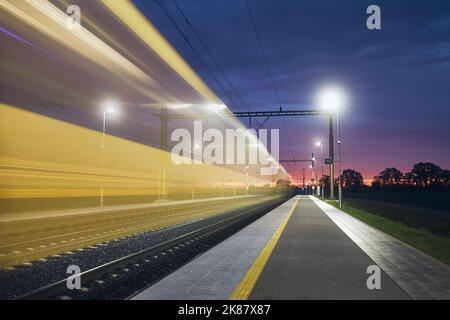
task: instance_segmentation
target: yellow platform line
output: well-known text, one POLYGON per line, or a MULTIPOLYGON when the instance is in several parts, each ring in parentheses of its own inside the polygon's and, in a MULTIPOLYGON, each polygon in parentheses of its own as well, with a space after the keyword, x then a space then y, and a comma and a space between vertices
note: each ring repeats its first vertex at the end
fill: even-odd
POLYGON ((290 218, 300 199, 300 196, 292 206, 288 214, 284 219, 275 232, 265 247, 260 253, 254 262, 229 298, 231 300, 246 300, 250 294, 254 287, 262 271, 273 251, 290 218))

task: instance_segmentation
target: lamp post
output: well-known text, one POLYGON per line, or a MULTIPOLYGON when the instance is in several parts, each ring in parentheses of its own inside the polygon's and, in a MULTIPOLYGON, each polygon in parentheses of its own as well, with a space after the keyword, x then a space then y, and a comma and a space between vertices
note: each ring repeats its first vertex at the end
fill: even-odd
POLYGON ((228 197, 231 190, 229 190, 232 186, 231 180, 228 175, 228 166, 229 162, 231 165, 233 160, 230 158, 229 157, 225 163, 225 171, 226 169, 225 178, 225 187, 226 197, 228 197))
POLYGON ((315 179, 314 170, 314 162, 312 159, 312 163, 309 167, 311 170, 312 180, 313 182, 311 186, 311 195, 314 195, 314 183, 315 179))
POLYGON ((305 168, 302 168, 302 184, 303 190, 306 196, 307 193, 306 191, 305 180, 305 168))
POLYGON ((339 172, 338 183, 339 205, 340 209, 342 206, 342 192, 341 169, 341 149, 340 128, 339 109, 344 100, 344 96, 341 90, 334 88, 327 88, 321 92, 320 97, 320 104, 329 111, 330 143, 330 156, 331 160, 330 169, 330 196, 334 201, 334 160, 331 155, 333 154, 333 129, 332 116, 335 111, 336 113, 336 119, 338 138, 338 154, 339 172))
POLYGON ((317 184, 317 161, 314 155, 314 153, 312 153, 312 157, 311 159, 312 163, 313 179, 314 180, 313 182, 314 190, 313 194, 317 194, 317 189, 318 191, 317 184))
POLYGON ((339 103, 337 103, 336 106, 336 116, 337 132, 338 138, 337 136, 338 142, 337 140, 338 150, 338 161, 339 167, 338 186, 339 204, 339 208, 342 208, 342 183, 341 179, 342 174, 341 169, 341 160, 342 162, 341 155, 341 144, 340 129, 339 110, 339 103))
POLYGON ((333 124, 332 115, 330 112, 329 119, 329 157, 331 162, 330 163, 330 199, 334 201, 334 143, 333 128, 333 124))
MULTIPOLYGON (((112 102, 113 101, 109 101, 104 104, 103 109, 103 115, 102 136, 102 143, 101 147, 102 153, 102 167, 104 167, 105 163, 105 142, 106 126, 107 114, 113 115, 116 111, 116 103, 112 102)), ((101 183, 100 202, 100 206, 103 207, 104 203, 104 185, 103 178, 101 183)))
POLYGON ((249 171, 248 173, 249 169, 249 167, 247 164, 246 169, 246 192, 248 196, 249 194, 249 171))
POLYGON ((320 153, 321 171, 321 177, 320 184, 321 190, 320 194, 323 200, 324 196, 324 188, 323 183, 324 183, 323 179, 324 169, 323 152, 323 143, 322 141, 318 141, 317 143, 316 141, 316 146, 319 146, 320 148, 320 153))

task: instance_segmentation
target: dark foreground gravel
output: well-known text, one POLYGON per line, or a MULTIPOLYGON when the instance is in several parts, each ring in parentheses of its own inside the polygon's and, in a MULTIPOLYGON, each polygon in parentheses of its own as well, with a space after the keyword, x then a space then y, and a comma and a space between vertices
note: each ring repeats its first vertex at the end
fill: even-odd
MULTIPOLYGON (((85 248, 69 253, 63 254, 34 262, 28 265, 21 265, 11 270, 0 270, 0 299, 13 299, 24 294, 68 277, 67 271, 67 267, 71 265, 75 265, 79 266, 82 272, 108 262, 177 237, 200 228, 225 219, 235 214, 235 212, 231 212, 157 231, 143 233, 125 238, 112 241, 85 248)), ((174 269, 184 262, 179 259, 176 262, 166 261, 168 257, 165 259, 160 259, 159 265, 165 265, 163 270, 156 269, 156 274, 152 275, 153 279, 163 276, 167 273, 165 269, 174 269)), ((207 249, 207 245, 214 245, 216 241, 221 241, 232 232, 239 231, 235 228, 237 230, 229 230, 227 235, 222 235, 209 240, 209 244, 195 249, 195 251, 185 254, 185 259, 191 259, 193 255, 198 254, 207 249)), ((119 297, 111 293, 109 297, 107 292, 100 298, 112 299, 119 297)), ((130 292, 134 288, 129 288, 123 292, 130 292)), ((85 294, 87 298, 91 294, 85 294)), ((242 224, 240 228, 245 227, 242 224)), ((123 295, 119 298, 125 298, 123 295)))

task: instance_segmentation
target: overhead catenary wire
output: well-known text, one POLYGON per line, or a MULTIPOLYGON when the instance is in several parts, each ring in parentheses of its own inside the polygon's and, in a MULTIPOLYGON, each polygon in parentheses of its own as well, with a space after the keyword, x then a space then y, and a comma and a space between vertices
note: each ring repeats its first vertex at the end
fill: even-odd
MULTIPOLYGON (((270 66, 267 59, 262 43, 261 38, 258 31, 254 17, 248 0, 245 0, 248 11, 248 12, 252 25, 257 41, 259 48, 263 58, 264 63, 270 79, 275 96, 276 99, 281 109, 282 106, 281 101, 278 92, 278 90, 275 84, 270 66)), ((288 140, 290 157, 293 159, 292 145, 291 143, 290 136, 288 131, 286 131, 288 140)), ((286 123, 285 117, 283 115, 282 119, 285 127, 287 126, 286 123)))
POLYGON ((216 77, 202 57, 189 40, 188 36, 182 31, 180 27, 164 5, 161 0, 154 0, 161 10, 169 20, 172 24, 194 53, 199 59, 202 64, 210 75, 221 89, 223 93, 230 101, 236 109, 240 110, 238 106, 234 102, 232 98, 227 92, 227 91, 216 77))
POLYGON ((242 105, 249 111, 249 107, 248 106, 242 98, 240 94, 235 87, 231 82, 226 74, 209 48, 206 44, 202 39, 198 32, 194 27, 181 7, 176 0, 172 0, 178 10, 184 19, 186 23, 193 32, 196 37, 207 53, 228 84, 238 98, 242 105))

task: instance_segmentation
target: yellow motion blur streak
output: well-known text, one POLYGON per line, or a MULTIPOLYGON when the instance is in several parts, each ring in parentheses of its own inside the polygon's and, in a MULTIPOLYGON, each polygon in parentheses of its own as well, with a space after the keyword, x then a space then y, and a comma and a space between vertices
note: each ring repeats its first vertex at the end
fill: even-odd
POLYGON ((36 214, 28 214, 0 216, 0 268, 8 267, 76 249, 144 232, 155 231, 172 226, 221 214, 225 212, 252 205, 273 199, 272 197, 247 196, 232 198, 219 198, 199 200, 177 201, 172 203, 137 205, 132 205, 84 209, 60 212, 47 212, 36 214))
POLYGON ((81 27, 80 30, 75 30, 68 32, 66 25, 67 15, 49 2, 36 0, 24 2, 11 3, 5 0, 0 0, 0 8, 2 8, 39 31, 82 56, 100 65, 109 71, 114 73, 128 83, 136 86, 138 90, 146 94, 151 98, 160 99, 166 99, 162 94, 163 88, 161 88, 158 82, 140 69, 126 58, 116 51, 85 28, 81 27), (156 90, 151 91, 147 90, 148 86, 152 87, 156 90))
MULTIPOLYGON (((170 154, 155 148, 117 137, 106 135, 105 162, 102 164, 101 147, 102 136, 99 132, 23 110, 0 103, 0 136, 9 138, 0 140, 0 199, 46 197, 80 197, 99 196, 102 185, 106 195, 113 196, 124 195, 157 195, 160 184, 160 160, 163 153, 169 160, 170 154)), ((240 172, 222 167, 206 164, 176 165, 169 161, 165 164, 167 169, 167 191, 173 196, 178 194, 189 193, 194 188, 197 195, 201 192, 216 196, 221 193, 223 179, 227 178, 237 183, 236 187, 244 189, 246 178, 245 172, 240 172)), ((249 183, 253 185, 261 185, 269 182, 263 177, 249 176, 249 183)))
POLYGON ((102 3, 107 7, 143 41, 152 49, 191 86, 205 98, 214 103, 219 103, 220 99, 213 93, 169 43, 137 8, 130 1, 102 0, 102 3))

